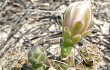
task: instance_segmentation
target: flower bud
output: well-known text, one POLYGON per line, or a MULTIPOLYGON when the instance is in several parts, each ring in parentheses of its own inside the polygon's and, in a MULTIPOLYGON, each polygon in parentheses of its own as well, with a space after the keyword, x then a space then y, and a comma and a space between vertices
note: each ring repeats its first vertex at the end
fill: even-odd
POLYGON ((90 0, 83 0, 85 1, 81 1, 75 2, 69 5, 64 15, 63 24, 63 47, 65 48, 62 48, 61 52, 63 56, 67 56, 70 52, 67 47, 71 47, 75 44, 77 43, 84 37, 89 33, 91 32, 91 28, 92 16, 91 5, 90 0), (69 53, 64 53, 64 52, 68 52, 69 53), (68 49, 65 49, 66 48, 68 49))
POLYGON ((63 29, 68 28, 70 30, 71 34, 71 36, 76 36, 74 35, 80 34, 82 38, 84 36, 86 35, 84 35, 87 31, 88 33, 88 29, 90 31, 91 24, 92 18, 91 5, 90 1, 84 0, 86 1, 81 1, 75 2, 71 4, 70 4, 65 13, 63 23, 63 29))

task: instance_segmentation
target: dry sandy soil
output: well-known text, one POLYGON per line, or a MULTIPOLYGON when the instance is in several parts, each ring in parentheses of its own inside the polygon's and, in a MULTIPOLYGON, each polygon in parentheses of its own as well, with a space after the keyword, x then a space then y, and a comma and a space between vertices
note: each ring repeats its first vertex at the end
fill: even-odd
MULTIPOLYGON (((63 15, 68 5, 73 2, 78 1, 76 0, 0 0, 0 70, 31 70, 31 67, 29 67, 29 64, 27 60, 27 52, 33 47, 42 46, 48 49, 46 50, 48 51, 56 56, 60 54, 59 51, 60 46, 62 29, 61 18, 63 15)), ((101 63, 100 69, 98 70, 110 70, 110 0, 91 0, 92 4, 93 14, 94 18, 93 19, 93 30, 91 35, 89 35, 79 42, 77 46, 81 46, 86 44, 87 43, 91 43, 96 44, 99 49, 101 50, 102 54, 103 61, 101 63)))

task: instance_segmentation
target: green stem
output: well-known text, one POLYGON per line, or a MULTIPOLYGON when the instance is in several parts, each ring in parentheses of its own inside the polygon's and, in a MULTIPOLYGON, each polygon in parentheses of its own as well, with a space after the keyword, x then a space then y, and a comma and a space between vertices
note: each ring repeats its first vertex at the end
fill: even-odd
POLYGON ((61 56, 62 58, 66 58, 70 53, 72 49, 72 47, 62 47, 61 50, 61 56))
POLYGON ((74 48, 74 57, 73 55, 74 61, 74 68, 76 68, 75 59, 75 46, 74 48))

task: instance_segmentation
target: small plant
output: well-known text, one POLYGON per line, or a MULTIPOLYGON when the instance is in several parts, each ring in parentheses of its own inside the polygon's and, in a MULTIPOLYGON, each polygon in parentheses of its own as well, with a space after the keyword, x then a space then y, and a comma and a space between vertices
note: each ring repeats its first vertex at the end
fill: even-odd
MULTIPOLYGON (((37 47, 37 49, 33 49, 29 51, 28 55, 28 59, 29 61, 32 65, 33 70, 45 70, 45 69, 47 70, 48 67, 52 67, 57 69, 58 70, 68 70, 68 68, 70 68, 74 66, 75 66, 75 55, 71 54, 71 51, 72 49, 75 45, 76 44, 84 37, 88 34, 91 33, 92 19, 92 15, 91 4, 90 0, 85 0, 83 1, 78 1, 73 3, 69 5, 64 15, 63 24, 62 22, 63 26, 63 40, 61 50, 61 60, 49 59, 47 54, 46 56, 46 54, 45 50, 42 49, 44 48, 41 48, 37 47)), ((98 56, 94 54, 94 56, 92 53, 85 55, 85 52, 87 52, 87 50, 85 50, 85 48, 78 52, 80 52, 80 57, 84 58, 83 59, 83 63, 84 61, 85 65, 90 65, 91 67, 94 63, 92 58, 91 60, 92 55, 95 59, 96 57, 98 58, 98 56), (90 61, 88 60, 90 59, 90 61), (89 57, 90 55, 90 58, 89 57)), ((85 66, 84 65, 84 70, 88 70, 91 68, 89 68, 85 66)), ((96 59, 93 60, 100 61, 96 59)))
POLYGON ((91 5, 90 1, 84 0, 86 1, 80 1, 70 4, 65 13, 63 21, 63 47, 61 49, 61 54, 62 58, 66 58, 70 53, 73 46, 78 43, 81 39, 91 32, 91 26, 92 16, 91 5))
POLYGON ((47 56, 44 49, 41 47, 37 47, 33 49, 28 52, 28 60, 32 65, 32 69, 35 70, 44 70, 45 65, 44 67, 44 65, 46 61, 47 57, 47 56))

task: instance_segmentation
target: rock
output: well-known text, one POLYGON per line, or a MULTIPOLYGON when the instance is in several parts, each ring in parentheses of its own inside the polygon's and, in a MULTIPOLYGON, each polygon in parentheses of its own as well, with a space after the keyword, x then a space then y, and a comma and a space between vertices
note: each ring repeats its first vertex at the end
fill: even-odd
POLYGON ((0 66, 0 70, 3 70, 1 64, 0 66))

